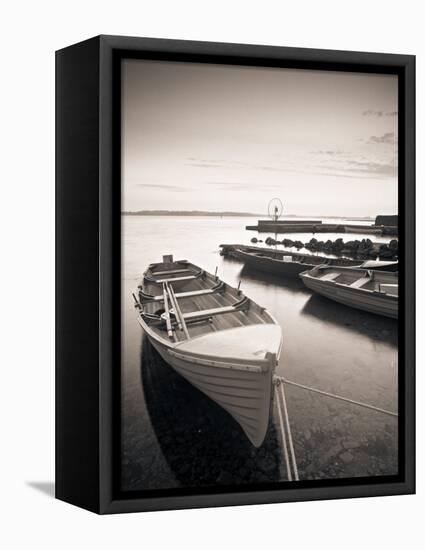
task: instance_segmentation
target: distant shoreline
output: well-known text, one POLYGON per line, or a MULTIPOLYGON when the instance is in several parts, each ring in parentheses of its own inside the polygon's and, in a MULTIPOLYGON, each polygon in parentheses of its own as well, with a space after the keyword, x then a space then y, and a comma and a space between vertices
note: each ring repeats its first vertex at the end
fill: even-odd
POLYGON ((245 212, 236 212, 226 211, 222 212, 202 211, 180 211, 158 210, 145 210, 141 211, 125 211, 121 213, 121 215, 136 216, 196 216, 225 217, 255 217, 257 218, 263 216, 262 214, 245 212))
MULTIPOLYGON (((252 213, 246 212, 239 212, 225 211, 221 212, 203 211, 180 211, 158 210, 143 210, 141 211, 125 211, 121 212, 121 215, 126 216, 170 216, 193 217, 197 216, 202 217, 254 217, 260 219, 267 219, 267 214, 252 213)), ((292 215, 288 214, 283 216, 283 219, 288 218, 313 218, 336 219, 340 219, 356 221, 374 221, 376 217, 364 216, 333 216, 329 215, 325 216, 319 215, 292 215)))

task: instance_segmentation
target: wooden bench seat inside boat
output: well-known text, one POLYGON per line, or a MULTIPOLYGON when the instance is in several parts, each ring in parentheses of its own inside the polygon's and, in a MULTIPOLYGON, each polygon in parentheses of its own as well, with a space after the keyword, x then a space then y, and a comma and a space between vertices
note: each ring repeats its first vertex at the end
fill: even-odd
POLYGON ((203 334, 211 334, 232 328, 271 322, 269 313, 244 296, 241 291, 226 284, 215 275, 210 274, 194 264, 174 262, 170 264, 152 264, 143 276, 142 282, 139 286, 139 300, 142 307, 141 315, 145 323, 161 338, 167 338, 176 342, 197 337, 203 334), (169 275, 156 275, 164 271, 174 271, 186 268, 190 271, 188 275, 177 273, 169 275))
POLYGON ((382 283, 380 284, 379 285, 379 290, 382 292, 384 292, 391 295, 398 296, 398 284, 386 284, 382 283))
POLYGON ((349 285, 351 289, 352 288, 360 288, 367 283, 371 281, 371 280, 369 276, 365 276, 365 277, 360 278, 355 281, 349 285))
POLYGON ((321 277, 320 276, 320 280, 327 281, 333 281, 342 274, 338 273, 340 272, 330 272, 332 273, 327 273, 321 277))
POLYGON ((192 320, 197 318, 210 317, 216 315, 228 313, 232 313, 236 311, 240 311, 240 308, 233 306, 224 306, 222 307, 214 308, 202 310, 195 311, 183 314, 183 318, 186 320, 192 320))
MULTIPOLYGON (((219 292, 225 289, 225 284, 221 281, 219 283, 209 288, 204 288, 174 293, 177 299, 190 298, 205 296, 211 295, 219 292)), ((165 297, 161 294, 154 296, 150 294, 143 293, 143 290, 140 294, 140 298, 142 302, 163 302, 165 297)))
POLYGON ((186 268, 184 269, 179 269, 164 271, 155 271, 154 270, 153 275, 157 276, 160 275, 170 275, 184 273, 190 273, 192 272, 188 269, 186 268))
POLYGON ((162 283, 166 283, 184 281, 196 279, 200 276, 198 275, 188 275, 190 276, 185 276, 172 278, 158 279, 153 280, 150 282, 162 283))
MULTIPOLYGON (((206 295, 213 294, 221 289, 223 285, 219 285, 208 289, 197 290, 185 292, 175 293, 175 298, 186 298, 206 295)), ((159 295, 151 298, 151 301, 155 301, 159 302, 163 301, 163 295, 159 295)))

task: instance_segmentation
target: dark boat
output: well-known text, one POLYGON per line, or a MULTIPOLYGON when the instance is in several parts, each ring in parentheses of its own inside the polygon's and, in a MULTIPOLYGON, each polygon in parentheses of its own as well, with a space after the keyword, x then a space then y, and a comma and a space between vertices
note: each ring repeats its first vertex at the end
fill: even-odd
POLYGON ((248 266, 269 273, 279 274, 285 276, 296 277, 302 272, 310 269, 318 265, 353 266, 359 266, 363 261, 342 258, 340 259, 333 259, 305 254, 268 249, 257 247, 250 247, 240 245, 227 250, 229 255, 242 261, 248 266))
POLYGON ((268 273, 272 273, 292 277, 296 277, 301 273, 320 265, 339 267, 364 267, 368 269, 391 271, 397 271, 398 267, 398 262, 386 262, 357 260, 345 258, 329 258, 322 256, 292 252, 241 245, 221 245, 223 255, 231 256, 243 262, 248 266, 268 273))

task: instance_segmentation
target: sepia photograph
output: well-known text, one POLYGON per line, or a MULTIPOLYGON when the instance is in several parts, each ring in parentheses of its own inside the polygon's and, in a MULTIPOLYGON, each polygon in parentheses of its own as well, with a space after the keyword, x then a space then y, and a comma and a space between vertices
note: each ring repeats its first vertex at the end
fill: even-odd
POLYGON ((388 74, 138 59, 121 60, 121 274, 120 487, 123 492, 184 489, 223 490, 228 487, 288 486, 292 483, 374 478, 376 482, 399 473, 398 410, 398 210, 398 75, 388 74))

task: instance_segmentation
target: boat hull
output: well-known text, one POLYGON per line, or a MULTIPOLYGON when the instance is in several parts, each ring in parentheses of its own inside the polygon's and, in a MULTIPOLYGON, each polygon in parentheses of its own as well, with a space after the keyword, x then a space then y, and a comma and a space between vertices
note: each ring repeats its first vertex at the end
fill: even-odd
POLYGON ((346 225, 344 226, 345 230, 345 233, 362 234, 381 235, 382 233, 382 228, 377 227, 365 226, 356 225, 354 226, 346 225))
POLYGON ((234 288, 196 266, 186 261, 173 261, 172 256, 165 256, 163 262, 150 265, 143 275, 143 281, 139 287, 139 300, 134 296, 139 313, 138 320, 152 345, 168 365, 230 414, 238 423, 252 444, 257 447, 261 446, 268 430, 273 390, 273 375, 278 362, 282 345, 282 331, 274 317, 265 309, 244 295, 240 289, 234 288))
POLYGON ((247 370, 236 370, 225 367, 231 360, 223 361, 220 366, 220 361, 215 361, 217 365, 200 364, 199 359, 188 354, 180 353, 174 348, 165 345, 149 333, 147 335, 152 345, 166 363, 191 384, 227 411, 240 426, 248 438, 255 447, 260 447, 266 436, 272 404, 274 364, 270 364, 270 368, 255 371, 247 370))
POLYGON ((301 264, 295 261, 291 262, 286 262, 279 260, 275 260, 269 257, 261 257, 254 254, 249 254, 237 249, 233 252, 233 256, 242 261, 248 266, 267 273, 277 274, 289 277, 297 277, 302 272, 306 270, 306 264, 301 264))
POLYGON ((342 285, 337 285, 309 276, 308 271, 300 275, 306 287, 318 294, 337 302, 347 306, 379 315, 395 319, 398 319, 398 300, 396 297, 387 295, 377 292, 362 292, 361 290, 352 288, 342 285))
MULTIPOLYGON (((335 258, 334 259, 314 256, 303 255, 294 253, 288 253, 287 256, 293 260, 285 261, 265 255, 261 256, 255 253, 251 253, 243 249, 235 248, 232 252, 232 256, 244 262, 248 266, 261 271, 280 275, 286 277, 297 277, 303 272, 318 265, 321 262, 331 265, 352 266, 360 266, 361 262, 360 260, 341 259, 335 258)), ((282 257, 287 254, 279 252, 282 257)), ((266 253, 273 254, 267 250, 266 253)))

